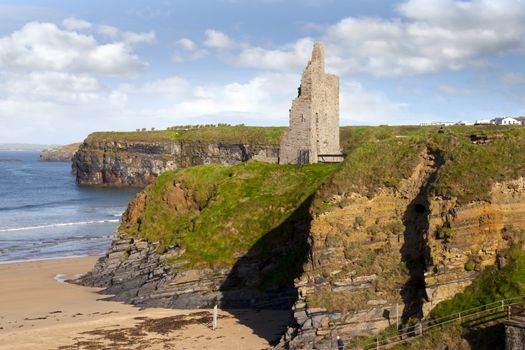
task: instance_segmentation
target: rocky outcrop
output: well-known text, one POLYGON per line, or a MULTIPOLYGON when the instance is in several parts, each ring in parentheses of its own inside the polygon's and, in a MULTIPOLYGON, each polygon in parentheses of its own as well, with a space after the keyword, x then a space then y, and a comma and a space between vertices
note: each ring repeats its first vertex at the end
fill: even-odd
POLYGON ((71 161, 75 153, 78 149, 81 143, 72 144, 50 148, 45 149, 40 152, 39 159, 42 161, 54 161, 67 162, 71 161))
POLYGON ((104 288, 103 294, 112 294, 111 299, 142 306, 178 308, 183 309, 210 308, 217 304, 224 308, 288 309, 295 300, 296 291, 291 284, 288 288, 278 290, 263 290, 250 286, 246 281, 259 275, 269 264, 255 259, 246 258, 232 268, 188 268, 186 261, 172 262, 184 252, 176 247, 171 247, 163 254, 158 253, 159 243, 153 243, 120 235, 113 240, 111 247, 104 257, 100 258, 93 270, 75 282, 85 285, 104 288), (232 283, 232 280, 245 281, 240 283, 232 283))
POLYGON ((88 185, 128 186, 142 187, 153 182, 162 172, 173 169, 205 164, 218 163, 226 165, 232 165, 252 159, 272 163, 278 163, 279 145, 260 145, 228 144, 212 142, 175 141, 149 142, 140 141, 92 140, 88 138, 80 147, 73 158, 73 171, 76 175, 77 184, 88 185))
POLYGON ((484 267, 496 263, 500 252, 519 238, 525 228, 525 179, 494 184, 490 202, 475 202, 459 206, 455 200, 432 196, 431 187, 441 163, 438 154, 428 151, 422 154, 421 161, 410 178, 403 181, 397 189, 383 189, 370 198, 353 193, 344 198, 334 198, 340 207, 314 218, 310 232, 311 252, 302 277, 297 279, 298 299, 293 308, 294 322, 282 339, 279 348, 294 349, 329 349, 336 335, 340 335, 347 344, 355 345, 352 340, 359 335, 371 336, 392 325, 400 325, 412 317, 424 317, 440 301, 449 299, 469 285, 484 267))

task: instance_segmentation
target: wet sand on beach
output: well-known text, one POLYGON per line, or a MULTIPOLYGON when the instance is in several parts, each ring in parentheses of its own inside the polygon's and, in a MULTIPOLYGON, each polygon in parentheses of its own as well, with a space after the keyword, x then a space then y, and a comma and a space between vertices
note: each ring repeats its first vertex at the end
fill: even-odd
MULTIPOLYGON (((97 257, 76 258, 0 264, 0 350, 7 349, 90 349, 225 349, 232 350, 265 349, 269 347, 267 340, 259 336, 228 312, 219 311, 218 330, 211 330, 212 310, 179 310, 155 308, 140 309, 124 303, 100 300, 106 297, 96 293, 98 289, 79 286, 61 282, 62 278, 69 279, 90 270, 96 261, 97 257)), ((266 334, 272 334, 275 321, 287 316, 288 311, 265 311, 257 312, 246 310, 243 319, 250 320, 249 324, 257 324, 259 332, 266 327, 266 334)))

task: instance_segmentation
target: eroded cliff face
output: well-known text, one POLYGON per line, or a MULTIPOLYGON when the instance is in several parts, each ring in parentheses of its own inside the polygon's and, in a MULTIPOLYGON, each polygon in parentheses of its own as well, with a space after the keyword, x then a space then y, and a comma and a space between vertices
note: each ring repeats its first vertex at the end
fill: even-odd
POLYGON ((309 237, 311 252, 303 275, 294 282, 298 290, 298 299, 293 308, 294 320, 281 341, 279 348, 311 349, 313 344, 318 349, 328 349, 335 335, 340 335, 348 342, 358 336, 376 334, 391 325, 401 324, 413 317, 423 317, 438 303, 464 290, 485 266, 497 263, 499 251, 507 249, 512 242, 514 233, 525 228, 525 179, 494 184, 490 202, 476 202, 458 206, 456 200, 432 196, 432 187, 442 163, 439 153, 426 150, 421 155, 421 161, 410 178, 405 180, 395 189, 382 189, 371 199, 355 193, 333 199, 340 207, 313 218, 309 237))
POLYGON ((516 180, 497 183, 491 188, 491 202, 476 202, 458 206, 453 199, 433 198, 431 203, 429 220, 431 232, 428 239, 431 255, 431 268, 426 274, 426 290, 430 301, 425 304, 425 311, 429 311, 434 306, 441 301, 450 298, 458 292, 462 291, 470 282, 475 275, 485 267, 497 263, 504 264, 497 252, 517 242, 517 235, 525 229, 525 179, 521 178, 516 180), (450 237, 443 237, 443 228, 450 228, 450 237))
POLYGON ((45 149, 40 152, 39 159, 42 161, 54 161, 67 162, 71 161, 75 153, 78 149, 81 143, 72 144, 61 146, 45 149))
POLYGON ((111 246, 92 271, 78 280, 81 284, 105 288, 104 293, 112 294, 114 299, 144 306, 158 306, 180 308, 207 308, 219 304, 222 308, 290 309, 298 294, 292 280, 301 274, 308 248, 305 237, 308 232, 310 216, 308 211, 312 196, 319 184, 331 174, 334 167, 330 165, 282 166, 257 162, 249 162, 227 168, 219 165, 188 168, 163 174, 157 181, 135 196, 128 206, 111 246))
POLYGON ((252 159, 272 163, 278 163, 279 145, 259 145, 229 144, 209 142, 175 141, 150 142, 128 141, 92 141, 88 138, 80 147, 73 157, 73 171, 76 175, 77 184, 90 185, 125 186, 143 187, 151 183, 162 173, 167 170, 205 164, 218 163, 226 165, 232 165, 252 159))

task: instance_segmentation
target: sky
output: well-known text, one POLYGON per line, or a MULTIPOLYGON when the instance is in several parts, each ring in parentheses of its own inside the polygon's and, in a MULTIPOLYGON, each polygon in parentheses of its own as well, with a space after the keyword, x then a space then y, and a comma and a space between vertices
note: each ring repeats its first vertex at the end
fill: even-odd
POLYGON ((288 124, 288 112, 315 41, 324 42, 327 72, 340 75, 340 125, 418 124, 427 122, 489 119, 498 116, 525 116, 525 0, 262 0, 211 0, 139 1, 135 0, 45 1, 0 1, 0 143, 35 143, 62 144, 82 141, 90 132, 163 128, 176 125, 221 123, 269 126, 288 124))

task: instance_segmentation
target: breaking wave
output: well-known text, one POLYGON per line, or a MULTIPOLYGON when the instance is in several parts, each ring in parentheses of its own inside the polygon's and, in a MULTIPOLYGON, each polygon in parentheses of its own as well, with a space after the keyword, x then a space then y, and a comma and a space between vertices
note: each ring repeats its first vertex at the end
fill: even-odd
POLYGON ((0 229, 0 232, 9 232, 22 231, 40 229, 44 228, 63 227, 67 226, 86 225, 94 224, 109 223, 117 223, 121 220, 115 219, 111 219, 109 220, 84 221, 76 222, 64 223, 50 224, 30 226, 25 227, 9 228, 4 228, 0 229))

